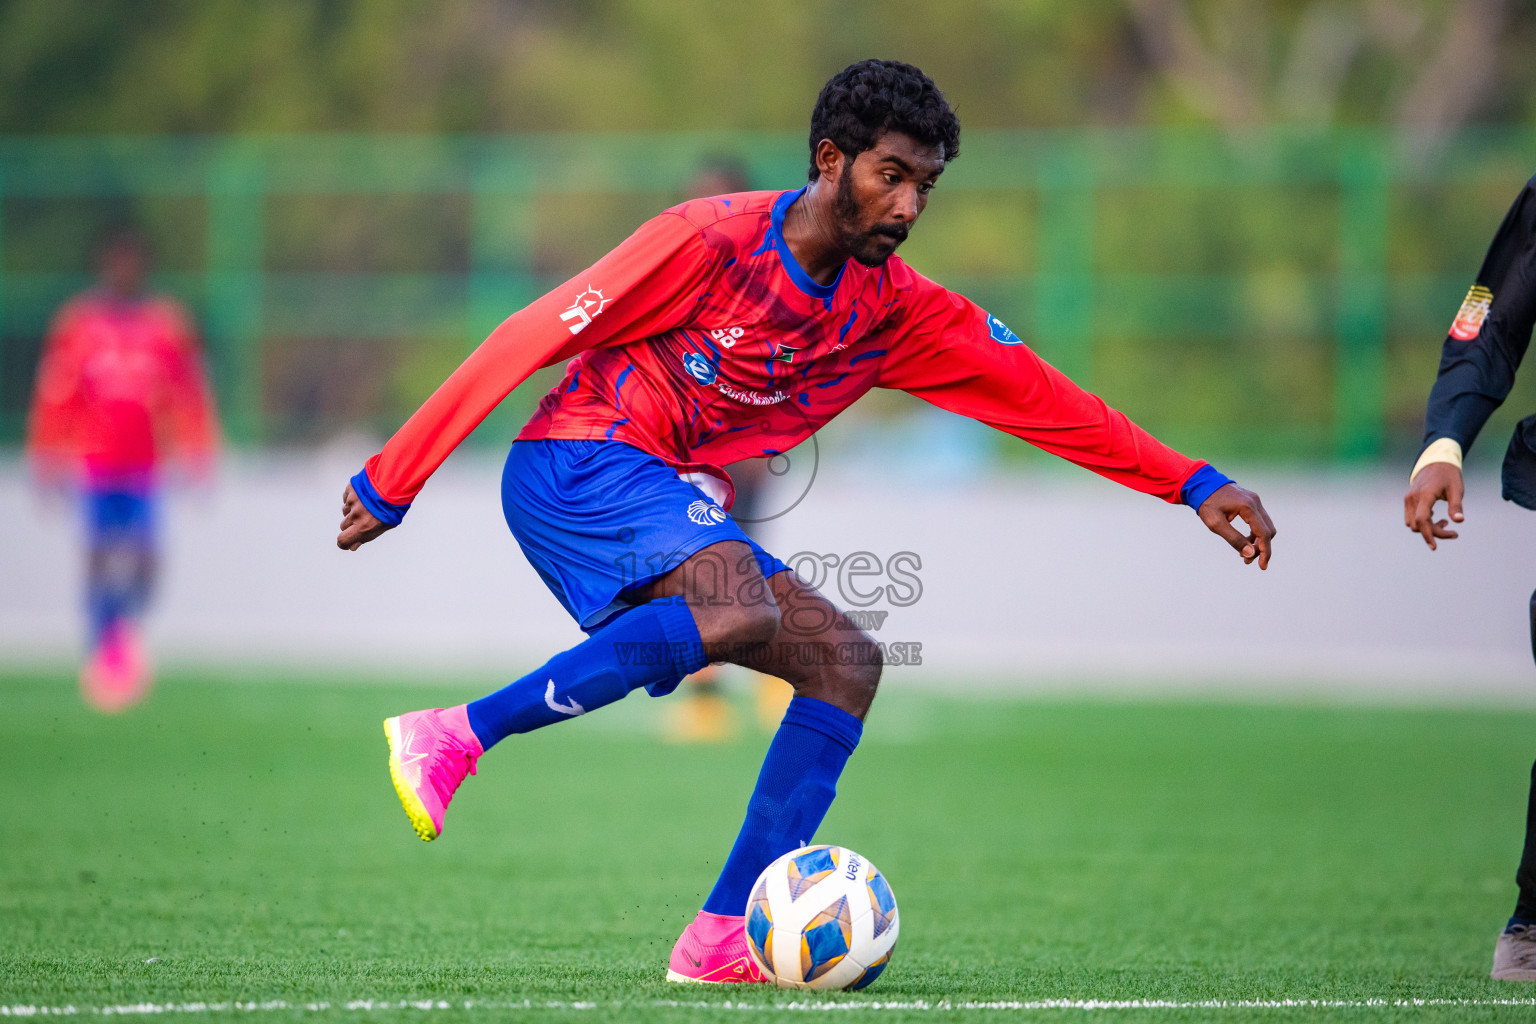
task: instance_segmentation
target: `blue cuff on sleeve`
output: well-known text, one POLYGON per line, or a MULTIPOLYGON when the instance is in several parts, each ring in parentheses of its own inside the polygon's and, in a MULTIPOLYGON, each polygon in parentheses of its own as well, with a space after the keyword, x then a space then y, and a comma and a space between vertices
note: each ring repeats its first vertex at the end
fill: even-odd
POLYGON ((1181 490, 1181 502, 1197 510, 1220 487, 1235 482, 1207 463, 1195 471, 1184 483, 1181 490))
POLYGON ((399 524, 410 507, 409 503, 403 504, 394 504, 383 499, 376 490, 364 469, 350 479, 354 491, 365 508, 380 522, 393 526, 399 524))

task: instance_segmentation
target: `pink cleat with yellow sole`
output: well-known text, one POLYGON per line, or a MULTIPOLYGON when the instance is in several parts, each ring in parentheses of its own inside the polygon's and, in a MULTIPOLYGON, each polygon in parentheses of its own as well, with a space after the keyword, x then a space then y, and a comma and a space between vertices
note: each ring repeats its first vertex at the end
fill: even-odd
POLYGON ((119 713, 143 700, 150 688, 151 674, 147 658, 136 626, 130 620, 119 620, 106 628, 80 674, 80 688, 83 699, 95 709, 107 713, 119 713))
POLYGON ((689 924, 677 941, 672 951, 666 980, 687 983, 763 983, 766 979, 749 954, 743 916, 716 915, 701 910, 695 920, 689 924))
POLYGON ((387 719, 383 724, 390 748, 389 765, 392 781, 415 831, 423 841, 431 841, 442 835, 444 814, 456 791, 467 775, 475 774, 477 760, 485 752, 469 725, 465 704, 450 708, 418 711, 387 719))

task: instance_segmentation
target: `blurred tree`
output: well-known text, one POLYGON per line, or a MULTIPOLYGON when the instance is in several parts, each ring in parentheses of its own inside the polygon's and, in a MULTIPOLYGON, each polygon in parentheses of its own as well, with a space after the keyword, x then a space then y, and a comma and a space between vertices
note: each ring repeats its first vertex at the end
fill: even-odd
POLYGON ((876 54, 910 60, 931 72, 974 128, 1209 119, 1226 125, 1279 120, 1418 123, 1438 133, 1469 119, 1525 119, 1536 114, 1536 8, 1509 0, 1063 0, 920 3, 915 0, 786 0, 773 4, 638 0, 269 0, 258 5, 242 0, 0 0, 0 132, 435 131, 798 129, 822 81, 851 60, 876 54))
POLYGON ((1510 106, 1509 88, 1528 81, 1532 63, 1507 46, 1510 37, 1529 45, 1529 10, 1517 20, 1517 5, 1507 0, 1365 0, 1358 2, 1327 0, 1288 4, 1198 0, 1129 0, 1127 7, 1166 86, 1193 111, 1230 127, 1285 121, 1326 124, 1339 120, 1393 123, 1410 130, 1423 147, 1435 144, 1475 115, 1529 113, 1510 106))
MULTIPOLYGON (((1427 149, 1460 124, 1536 119, 1536 4, 1506 0, 876 0, 437 0, 0 0, 0 134, 642 132, 692 130, 803 133, 817 89, 840 66, 872 54, 913 61, 936 77, 970 129, 1126 125, 1411 124, 1427 149)), ((1046 261, 1040 195, 1008 184, 1012 149, 988 157, 975 136, 953 179, 984 171, 986 188, 947 188, 904 253, 913 264, 974 297, 1030 335, 1045 355, 1091 368, 1091 381, 1153 427, 1191 427, 1232 447, 1232 425, 1250 421, 1263 451, 1326 452, 1331 408, 1340 207, 1332 184, 1291 182, 1256 190, 1099 183, 1080 255, 1095 281, 1091 344, 1075 350, 1037 316, 1034 277, 1046 261)), ((263 268, 268 277, 261 388, 274 439, 299 439, 364 421, 388 430, 443 378, 500 308, 527 298, 521 290, 467 302, 469 271, 487 266, 473 195, 383 195, 275 194, 264 202, 263 268)), ((188 299, 196 303, 208 234, 199 197, 8 197, 4 201, 4 319, 0 323, 0 439, 18 423, 43 322, 84 265, 84 238, 120 204, 149 226, 188 299)), ((1432 175, 1391 194, 1387 406, 1393 435, 1411 447, 1443 329, 1512 190, 1437 183, 1432 175)), ((567 191, 516 197, 520 254, 511 269, 536 286, 572 274, 677 195, 567 191)), ((1520 148, 1504 151, 1511 184, 1530 172, 1520 148)), ((795 184, 777 169, 760 188, 795 184)))

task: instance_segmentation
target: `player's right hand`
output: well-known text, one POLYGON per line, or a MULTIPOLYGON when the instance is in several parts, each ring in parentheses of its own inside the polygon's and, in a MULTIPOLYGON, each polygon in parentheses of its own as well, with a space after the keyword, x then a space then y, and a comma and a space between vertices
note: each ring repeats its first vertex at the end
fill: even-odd
POLYGON ((343 493, 343 517, 337 543, 339 548, 353 551, 394 527, 390 524, 385 524, 372 515, 358 498, 350 482, 343 493))
POLYGON ((1199 517, 1211 531, 1226 540, 1242 558, 1245 564, 1252 564, 1256 559, 1260 570, 1266 570, 1272 555, 1272 543, 1277 531, 1258 495, 1229 482, 1207 497, 1197 511, 1199 517), (1240 518, 1252 532, 1246 537, 1232 526, 1232 521, 1240 518))
POLYGON ((1456 539, 1458 532, 1448 528, 1450 522, 1461 523, 1464 519, 1463 507, 1464 483, 1461 468, 1449 462, 1434 462, 1423 466, 1413 478, 1404 498, 1405 525, 1411 530, 1420 533, 1431 550, 1437 550, 1436 539, 1456 539), (1435 503, 1442 500, 1446 502, 1449 518, 1435 521, 1433 517, 1435 503))

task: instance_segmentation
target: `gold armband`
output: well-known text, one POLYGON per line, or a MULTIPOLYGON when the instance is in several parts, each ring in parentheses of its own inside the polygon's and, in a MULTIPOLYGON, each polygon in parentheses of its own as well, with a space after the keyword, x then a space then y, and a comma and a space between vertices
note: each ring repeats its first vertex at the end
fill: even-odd
POLYGON ((1425 466, 1434 463, 1449 463, 1461 470, 1463 462, 1463 454, 1460 444, 1454 439, 1443 437, 1431 443, 1423 452, 1417 461, 1410 475, 1410 483, 1425 466))

